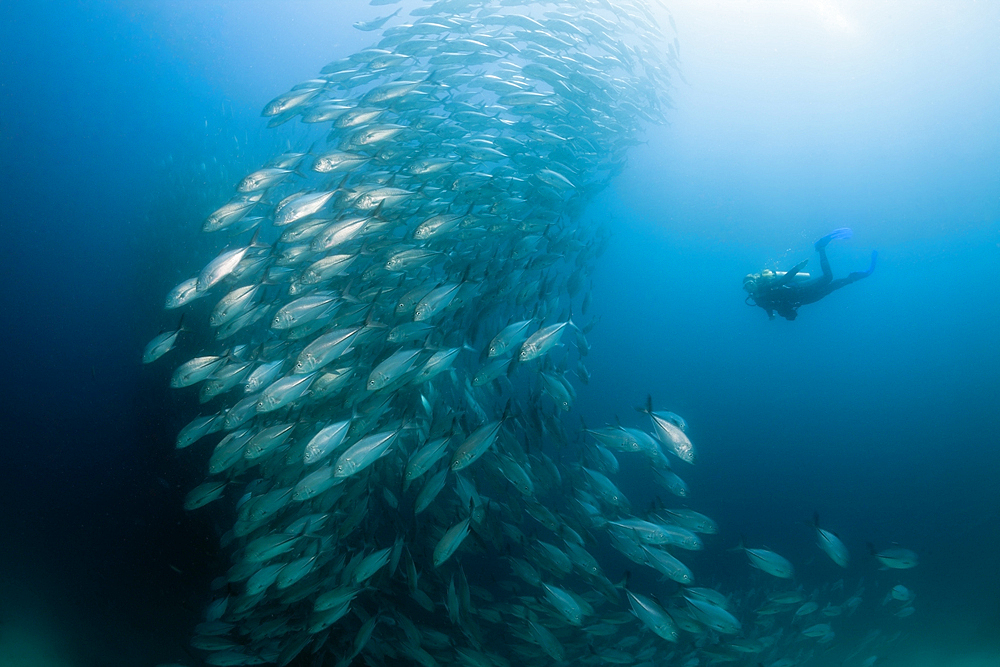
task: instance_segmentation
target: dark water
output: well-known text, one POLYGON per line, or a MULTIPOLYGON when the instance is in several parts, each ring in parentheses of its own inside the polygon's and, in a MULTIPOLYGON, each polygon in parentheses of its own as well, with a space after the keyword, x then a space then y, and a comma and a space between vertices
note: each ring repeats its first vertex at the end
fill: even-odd
MULTIPOLYGON (((757 581, 742 555, 725 551, 745 535, 749 545, 766 545, 791 559, 806 591, 843 581, 848 592, 864 580, 865 604, 849 633, 904 633, 878 664, 1000 664, 1000 409, 1000 56, 997 8, 979 3, 818 3, 803 7, 687 2, 675 6, 685 82, 678 82, 670 127, 652 128, 615 184, 594 203, 589 214, 608 219, 616 233, 593 278, 593 310, 602 322, 591 334, 590 384, 581 388, 577 409, 590 424, 640 422, 632 409, 647 397, 686 417, 701 459, 683 472, 697 508, 717 520, 721 533, 690 565, 705 584, 748 590, 757 581), (872 248, 881 256, 874 276, 804 308, 796 322, 777 321, 743 304, 742 275, 811 259, 808 270, 819 270, 812 241, 842 225, 854 228, 855 238, 828 247, 835 276, 864 268, 872 248), (814 511, 843 538, 854 560, 843 572, 815 548, 808 523, 814 511), (879 571, 865 544, 902 544, 920 553, 920 566, 908 571, 879 571), (896 619, 880 600, 898 582, 917 592, 914 616, 896 619)), ((0 293, 5 372, 0 531, 0 665, 139 665, 186 658, 183 646, 205 603, 208 581, 225 567, 211 516, 182 512, 182 495, 203 479, 172 449, 176 432, 196 409, 193 398, 168 390, 171 365, 140 366, 141 347, 161 328, 176 324, 162 309, 163 294, 215 252, 197 230, 242 176, 295 139, 295 128, 265 129, 258 111, 271 97, 375 39, 350 27, 353 21, 386 13, 359 3, 187 3, 151 8, 140 2, 5 3, 0 29, 1 246, 8 287, 0 293)))

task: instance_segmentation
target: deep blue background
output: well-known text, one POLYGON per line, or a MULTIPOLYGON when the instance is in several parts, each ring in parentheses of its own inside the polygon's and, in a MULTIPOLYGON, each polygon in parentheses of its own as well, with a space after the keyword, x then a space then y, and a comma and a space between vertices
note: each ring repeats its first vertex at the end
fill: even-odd
MULTIPOLYGON (((693 489, 691 505, 717 519, 723 532, 695 562, 696 574, 739 589, 750 577, 741 556, 725 552, 742 534, 793 559, 807 588, 844 576, 849 589, 863 576, 873 601, 900 580, 919 592, 912 625, 961 643, 993 645, 1000 634, 1000 453, 1000 128, 1000 8, 971 2, 766 4, 689 2, 674 3, 685 81, 678 81, 670 127, 653 128, 620 178, 590 212, 610 221, 616 234, 594 277, 591 384, 581 388, 578 409, 592 422, 643 423, 632 408, 652 393, 657 406, 685 415, 701 459, 681 472, 693 489), (874 276, 803 309, 797 322, 769 321, 762 311, 744 306, 740 278, 765 266, 781 269, 807 257, 818 271, 812 240, 839 226, 853 226, 856 237, 828 249, 835 275, 862 268, 877 247, 881 261, 874 276), (815 512, 849 544, 855 563, 845 575, 818 556, 805 521, 815 512), (899 542, 920 552, 921 567, 903 574, 878 572, 865 555, 865 542, 899 542)), ((389 12, 351 3, 148 3, 96 2, 4 3, 0 32, 0 257, 7 279, 0 296, 7 369, 2 389, 0 639, 14 617, 30 618, 55 651, 88 664, 146 664, 150 656, 175 658, 214 574, 222 571, 210 518, 183 514, 179 499, 200 477, 173 449, 174 434, 197 408, 166 388, 171 365, 139 366, 142 347, 160 329, 176 323, 162 308, 163 294, 218 250, 197 229, 241 177, 295 138, 295 128, 265 129, 258 111, 270 98, 374 39, 349 24, 389 12)))

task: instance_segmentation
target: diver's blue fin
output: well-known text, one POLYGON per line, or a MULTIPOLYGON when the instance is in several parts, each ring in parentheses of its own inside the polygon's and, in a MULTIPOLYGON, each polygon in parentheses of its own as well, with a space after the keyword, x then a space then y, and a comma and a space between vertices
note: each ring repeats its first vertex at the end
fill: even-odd
POLYGON ((864 273, 869 276, 874 271, 876 264, 878 255, 877 251, 873 250, 871 258, 870 265, 864 273))
POLYGON ((831 240, 838 239, 850 239, 853 235, 853 231, 849 228, 838 228, 815 242, 814 247, 817 251, 826 247, 831 240))
POLYGON ((849 273, 849 278, 856 280, 866 277, 872 274, 875 268, 878 256, 877 251, 873 251, 870 264, 867 270, 849 273))

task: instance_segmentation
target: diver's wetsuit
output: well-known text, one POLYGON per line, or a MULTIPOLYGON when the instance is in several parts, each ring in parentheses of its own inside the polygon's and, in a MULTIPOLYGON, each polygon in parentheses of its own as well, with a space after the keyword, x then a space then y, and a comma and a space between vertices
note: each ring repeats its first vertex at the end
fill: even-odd
POLYGON ((796 275, 805 266, 806 262, 802 262, 783 275, 774 279, 766 286, 762 286, 749 296, 754 304, 764 309, 772 320, 775 313, 789 320, 794 320, 797 315, 797 309, 800 305, 816 302, 837 289, 866 277, 873 272, 877 255, 873 252, 871 265, 868 270, 850 273, 846 278, 834 280, 825 249, 828 242, 833 238, 850 238, 844 233, 850 230, 838 230, 841 234, 834 233, 817 241, 815 246, 820 256, 822 275, 804 282, 793 282, 796 275))

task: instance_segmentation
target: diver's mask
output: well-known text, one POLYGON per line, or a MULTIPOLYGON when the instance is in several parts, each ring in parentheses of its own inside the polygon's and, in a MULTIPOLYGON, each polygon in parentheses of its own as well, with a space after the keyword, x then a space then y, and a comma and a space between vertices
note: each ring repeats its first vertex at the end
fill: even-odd
POLYGON ((743 281, 743 287, 751 296, 761 291, 766 291, 769 287, 770 283, 776 278, 775 273, 769 269, 764 269, 758 274, 747 274, 743 281))

